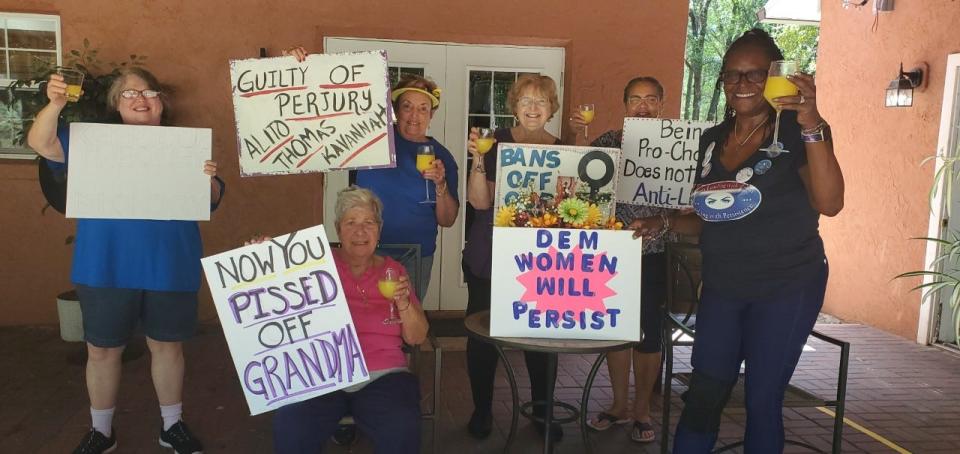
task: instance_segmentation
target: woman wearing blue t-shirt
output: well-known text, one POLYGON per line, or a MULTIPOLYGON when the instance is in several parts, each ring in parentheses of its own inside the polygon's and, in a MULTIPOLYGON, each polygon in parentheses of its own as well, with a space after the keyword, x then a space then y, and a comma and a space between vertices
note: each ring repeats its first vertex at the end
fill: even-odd
MULTIPOLYGON (((394 137, 396 168, 370 169, 356 171, 350 182, 373 191, 382 201, 384 206, 381 240, 382 244, 420 244, 422 258, 420 267, 417 271, 412 260, 403 263, 409 274, 418 276, 418 297, 422 302, 429 285, 439 227, 452 227, 459 213, 458 184, 458 167, 452 154, 434 138, 426 135, 434 114, 440 105, 441 90, 433 81, 414 74, 403 74, 391 93, 393 111, 396 116, 394 137), (430 146, 435 154, 431 167, 423 171, 417 168, 417 151, 420 146, 430 146), (425 179, 431 183, 425 186, 425 179)), ((283 51, 283 55, 292 56, 302 62, 308 54, 303 47, 297 46, 283 51)), ((399 258, 403 251, 387 251, 383 253, 399 258)))
MULTIPOLYGON (((151 373, 160 405, 161 423, 159 441, 161 446, 173 448, 178 454, 202 452, 202 446, 181 420, 184 367, 182 341, 192 336, 197 320, 197 294, 200 284, 201 241, 197 222, 124 219, 78 219, 71 279, 77 288, 83 315, 84 335, 87 345, 86 383, 91 405, 92 427, 73 453, 96 454, 114 450, 118 444, 112 422, 121 376, 121 354, 138 324, 142 325, 151 355, 151 373)), ((155 76, 142 68, 130 68, 121 72, 114 81, 107 95, 109 107, 117 110, 124 124, 156 126, 163 124, 167 114, 165 94, 155 76)), ((66 85, 60 75, 51 75, 46 91, 50 102, 37 115, 28 135, 28 145, 51 162, 51 166, 65 167, 69 161, 69 130, 58 126, 58 118, 66 103, 66 85)), ((224 188, 217 178, 219 185, 211 184, 212 209, 219 203, 224 188)), ((216 162, 207 161, 197 170, 215 178, 216 162)))
MULTIPOLYGON (((667 228, 686 234, 699 234, 703 260, 703 285, 692 358, 693 376, 675 436, 674 453, 710 453, 718 435, 720 416, 745 362, 746 422, 745 453, 782 453, 784 442, 782 407, 785 390, 823 303, 828 271, 818 224, 820 215, 835 216, 843 208, 844 180, 833 149, 829 128, 817 110, 814 78, 803 73, 788 77, 799 89, 799 95, 776 98, 774 102, 783 110, 779 123, 779 140, 787 152, 768 151, 774 134, 776 112, 762 95, 772 61, 783 60, 781 51, 766 32, 756 29, 747 32, 731 45, 724 56, 718 84, 722 84, 727 104, 724 121, 701 136, 695 193, 692 202, 695 213, 667 219, 667 228)), ((638 227, 638 232, 663 228, 659 219, 638 227)))

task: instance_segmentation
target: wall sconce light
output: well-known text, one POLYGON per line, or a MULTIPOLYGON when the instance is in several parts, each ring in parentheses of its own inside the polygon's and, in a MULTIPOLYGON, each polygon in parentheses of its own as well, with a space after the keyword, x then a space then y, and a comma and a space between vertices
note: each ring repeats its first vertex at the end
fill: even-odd
POLYGON ((899 72, 896 78, 890 82, 886 90, 886 107, 908 107, 912 106, 914 89, 922 84, 923 80, 923 70, 920 68, 915 68, 908 72, 903 72, 903 65, 901 62, 899 72))

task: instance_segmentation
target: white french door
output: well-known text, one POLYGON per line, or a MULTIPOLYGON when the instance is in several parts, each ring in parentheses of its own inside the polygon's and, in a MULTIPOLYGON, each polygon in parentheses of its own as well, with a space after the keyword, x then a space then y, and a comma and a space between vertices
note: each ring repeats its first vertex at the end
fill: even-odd
MULTIPOLYGON (((512 119, 505 105, 506 92, 520 73, 535 73, 548 75, 558 83, 558 94, 562 102, 562 70, 564 63, 564 52, 562 48, 527 47, 523 46, 486 46, 451 43, 440 43, 329 37, 324 40, 324 49, 327 53, 372 50, 386 50, 391 73, 416 72, 432 79, 443 89, 444 94, 441 104, 432 121, 428 133, 448 148, 456 159, 459 169, 460 213, 454 226, 440 230, 430 285, 423 306, 429 310, 465 310, 467 301, 466 289, 461 272, 461 254, 465 240, 467 209, 465 189, 467 164, 466 142, 468 127, 476 125, 513 126, 512 119)), ((324 219, 332 219, 336 192, 347 185, 347 172, 330 172, 325 179, 324 219)), ((546 129, 559 137, 561 125, 560 115, 556 115, 547 125, 546 129)), ((332 224, 328 229, 328 235, 335 239, 332 224)))
MULTIPOLYGON (((937 156, 957 158, 960 154, 960 53, 948 56, 937 151, 937 156)), ((957 340, 954 323, 955 312, 949 305, 949 295, 945 289, 931 298, 924 299, 921 306, 918 334, 918 342, 923 343, 935 342, 952 343, 957 340)), ((943 180, 937 196, 930 205, 941 209, 932 210, 927 237, 952 241, 954 233, 960 232, 960 184, 951 184, 952 192, 948 197, 943 197, 943 180)), ((953 267, 949 262, 931 266, 933 260, 942 252, 936 243, 928 242, 924 264, 931 271, 940 271, 939 266, 953 267)), ((938 158, 936 168, 940 169, 945 163, 938 158)), ((949 174, 942 177, 956 179, 956 175, 949 174)), ((931 278, 924 278, 924 283, 930 282, 931 278)), ((953 171, 958 168, 956 163, 953 171)))

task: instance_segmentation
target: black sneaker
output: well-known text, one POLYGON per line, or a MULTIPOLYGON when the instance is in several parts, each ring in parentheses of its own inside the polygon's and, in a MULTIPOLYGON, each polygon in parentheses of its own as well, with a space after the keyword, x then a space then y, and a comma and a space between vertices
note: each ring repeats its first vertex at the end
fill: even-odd
POLYGON ((186 424, 182 421, 178 421, 177 423, 171 426, 169 430, 163 430, 161 426, 159 441, 160 446, 173 449, 176 454, 202 454, 203 448, 199 440, 193 436, 186 424))
POLYGON ((333 434, 332 439, 335 444, 341 446, 351 446, 358 441, 356 424, 341 424, 333 434))
POLYGON ((92 428, 84 437, 78 447, 73 450, 73 454, 99 454, 112 452, 117 449, 116 435, 115 430, 109 438, 102 433, 92 428))

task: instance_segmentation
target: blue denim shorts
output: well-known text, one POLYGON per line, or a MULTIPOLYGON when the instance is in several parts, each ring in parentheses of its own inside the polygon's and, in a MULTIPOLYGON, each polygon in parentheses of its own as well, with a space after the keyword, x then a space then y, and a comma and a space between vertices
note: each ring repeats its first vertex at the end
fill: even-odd
POLYGON ((142 326, 144 334, 154 340, 168 342, 182 341, 191 338, 197 326, 197 309, 198 305, 197 292, 154 291, 138 289, 106 288, 77 285, 76 291, 79 297, 82 313, 85 340, 92 345, 105 348, 125 346, 133 335, 138 325, 142 326))

